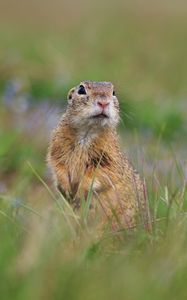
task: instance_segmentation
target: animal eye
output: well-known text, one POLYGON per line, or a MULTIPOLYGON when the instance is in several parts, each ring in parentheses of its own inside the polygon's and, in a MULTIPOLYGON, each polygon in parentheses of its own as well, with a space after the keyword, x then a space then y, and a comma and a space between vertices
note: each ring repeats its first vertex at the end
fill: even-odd
POLYGON ((113 96, 115 96, 116 95, 114 89, 113 92, 113 96))
POLYGON ((86 91, 83 85, 80 85, 78 90, 78 94, 83 95, 84 94, 85 96, 86 92, 86 91))

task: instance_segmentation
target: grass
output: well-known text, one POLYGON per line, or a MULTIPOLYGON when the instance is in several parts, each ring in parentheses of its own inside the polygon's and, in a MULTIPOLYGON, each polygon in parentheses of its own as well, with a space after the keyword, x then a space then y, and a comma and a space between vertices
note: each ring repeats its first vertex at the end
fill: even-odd
POLYGON ((37 4, 33 1, 13 7, 5 3, 0 11, 0 142, 0 292, 2 300, 49 299, 110 299, 143 299, 186 299, 187 261, 187 213, 186 136, 187 132, 186 85, 187 66, 186 61, 187 44, 186 39, 186 4, 181 1, 158 1, 154 3, 146 1, 101 1, 87 2, 80 0, 79 5, 73 1, 53 2, 52 7, 49 2, 40 0, 37 4), (66 95, 70 87, 83 79, 114 81, 121 108, 121 123, 119 128, 122 147, 147 183, 149 200, 153 218, 153 231, 149 233, 140 228, 129 232, 125 229, 118 232, 107 231, 99 235, 95 228, 87 224, 89 213, 88 207, 91 200, 91 189, 89 194, 89 198, 80 215, 76 215, 63 197, 54 192, 51 182, 51 176, 46 167, 46 152, 50 132, 58 120, 66 104, 66 95))
POLYGON ((51 205, 37 210, 30 204, 15 203, 14 199, 1 195, 1 238, 4 242, 0 248, 1 281, 1 292, 5 300, 11 297, 18 299, 33 298, 40 299, 44 297, 51 299, 85 299, 112 299, 116 297, 120 299, 166 299, 183 299, 186 294, 186 286, 185 282, 187 258, 185 249, 186 245, 187 216, 184 209, 184 204, 187 195, 184 187, 177 192, 178 196, 170 197, 166 186, 164 196, 157 196, 155 208, 155 216, 152 234, 139 229, 133 232, 128 232, 124 230, 120 232, 105 232, 101 237, 91 228, 80 227, 79 217, 73 214, 65 202, 53 194, 45 183, 39 181, 44 195, 46 188, 51 205), (165 207, 166 215, 158 219, 158 208, 161 203, 165 207))

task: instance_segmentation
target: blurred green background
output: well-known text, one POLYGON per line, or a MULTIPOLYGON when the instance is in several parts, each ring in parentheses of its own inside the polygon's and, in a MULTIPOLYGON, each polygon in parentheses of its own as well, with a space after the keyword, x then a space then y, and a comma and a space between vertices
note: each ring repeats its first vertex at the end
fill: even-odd
POLYGON ((0 204, 1 237, 0 248, 0 271, 5 282, 2 286, 3 299, 59 299, 126 299, 150 299, 170 299, 178 294, 182 298, 187 292, 185 285, 187 259, 184 254, 186 245, 184 234, 187 228, 186 219, 177 221, 173 236, 167 226, 171 217, 185 216, 186 200, 187 162, 186 158, 187 130, 187 2, 170 0, 158 1, 133 0, 95 1, 72 0, 66 1, 32 0, 0 1, 0 204), (52 198, 45 186, 41 182, 40 175, 51 188, 51 177, 46 165, 46 153, 51 130, 57 123, 66 105, 66 95, 70 88, 85 79, 100 81, 113 81, 121 108, 121 122, 119 128, 122 146, 147 183, 151 208, 155 219, 164 219, 165 226, 155 225, 153 236, 147 239, 142 233, 132 240, 125 236, 120 243, 108 242, 98 246, 92 238, 80 240, 80 245, 73 247, 71 235, 63 233, 61 219, 54 211, 52 198), (43 214, 48 221, 43 222, 37 214, 43 214), (101 275, 101 281, 95 276, 98 271, 101 275), (50 275, 54 276, 54 282, 51 282, 50 275), (181 228, 185 231, 179 236, 181 228), (135 279, 137 292, 134 289, 135 279), (125 285, 121 277, 126 279, 125 285))

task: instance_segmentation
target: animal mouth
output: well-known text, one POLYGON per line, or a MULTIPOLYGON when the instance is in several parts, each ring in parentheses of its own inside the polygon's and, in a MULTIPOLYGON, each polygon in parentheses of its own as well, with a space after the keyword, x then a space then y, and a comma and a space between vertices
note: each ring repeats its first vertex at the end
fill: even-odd
POLYGON ((104 113, 100 113, 91 117, 97 119, 109 118, 109 116, 104 113))

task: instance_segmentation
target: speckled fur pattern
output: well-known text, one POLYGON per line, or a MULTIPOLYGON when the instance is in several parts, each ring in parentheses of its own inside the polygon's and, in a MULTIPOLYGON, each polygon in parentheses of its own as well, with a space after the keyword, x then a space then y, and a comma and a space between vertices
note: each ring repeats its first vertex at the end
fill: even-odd
POLYGON ((119 145, 119 140, 116 129, 119 119, 119 102, 113 91, 114 88, 111 82, 99 82, 83 81, 76 87, 70 90, 68 97, 68 106, 58 125, 53 131, 48 152, 47 160, 49 165, 52 170, 54 179, 58 188, 76 210, 80 207, 82 199, 86 199, 91 185, 93 189, 92 209, 95 215, 99 216, 101 225, 110 224, 112 229, 127 228, 133 228, 139 223, 143 223, 145 226, 150 227, 150 219, 148 206, 146 197, 145 186, 125 155, 121 153, 119 145), (84 87, 85 94, 79 94, 80 85, 84 87), (98 101, 107 105, 104 109, 99 106, 98 101), (103 111, 106 116, 100 115, 103 111))

